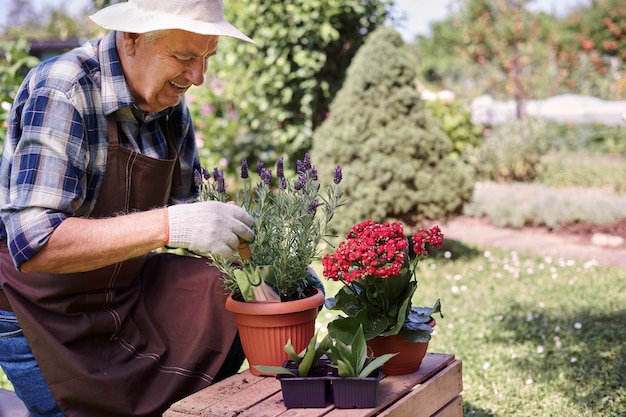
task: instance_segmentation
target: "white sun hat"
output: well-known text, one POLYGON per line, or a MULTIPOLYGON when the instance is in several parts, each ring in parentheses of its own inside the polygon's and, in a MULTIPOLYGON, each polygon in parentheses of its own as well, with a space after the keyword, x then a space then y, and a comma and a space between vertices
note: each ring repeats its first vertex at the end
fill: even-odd
POLYGON ((89 17, 96 23, 106 29, 134 33, 144 33, 159 30, 178 29, 205 35, 217 35, 235 38, 254 44, 255 42, 224 19, 224 8, 221 0, 128 0, 130 1, 114 4, 102 9, 89 17))

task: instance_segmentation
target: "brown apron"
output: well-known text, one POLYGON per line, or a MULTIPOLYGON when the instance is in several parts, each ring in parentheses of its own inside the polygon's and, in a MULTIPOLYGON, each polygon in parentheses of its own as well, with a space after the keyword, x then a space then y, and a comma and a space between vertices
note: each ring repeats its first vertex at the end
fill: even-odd
MULTIPOLYGON (((206 259, 163 254, 151 254, 85 273, 60 274, 42 273, 22 273, 14 269, 6 244, 0 246, 0 281, 54 397, 68 417, 160 416, 171 403, 209 385, 221 367, 236 336, 236 325, 231 314, 224 309, 226 296, 216 268, 208 266, 206 259)), ((116 124, 110 122, 106 170, 101 191, 91 217, 100 217, 163 206, 167 202, 178 157, 169 137, 170 154, 168 160, 154 159, 118 145, 116 124)), ((170 137, 169 130, 161 125, 164 134, 170 137)))

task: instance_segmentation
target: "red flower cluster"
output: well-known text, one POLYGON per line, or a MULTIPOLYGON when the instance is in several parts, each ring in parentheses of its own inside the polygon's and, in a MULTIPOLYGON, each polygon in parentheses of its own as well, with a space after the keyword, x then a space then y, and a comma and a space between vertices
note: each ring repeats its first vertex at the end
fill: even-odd
MULTIPOLYGON (((333 254, 325 254, 322 259, 323 273, 327 278, 348 283, 369 276, 384 279, 400 274, 409 260, 408 249, 409 242, 404 235, 402 223, 398 222, 391 223, 387 222, 377 223, 372 220, 366 220, 354 226, 346 236, 346 240, 340 243, 333 254)), ((421 229, 413 238, 414 248, 416 255, 427 255, 426 242, 439 249, 442 245, 444 237, 437 225, 429 230, 421 229)))
POLYGON ((374 276, 384 279, 399 274, 408 256, 407 249, 409 244, 403 234, 403 229, 401 223, 376 223, 372 220, 366 220, 354 226, 346 236, 347 240, 340 243, 333 254, 325 254, 322 260, 324 271, 324 276, 334 280, 340 280, 348 282, 367 276, 374 276))
POLYGON ((438 249, 442 248, 444 236, 439 227, 437 225, 428 230, 421 229, 413 236, 413 240, 414 244, 413 248, 416 255, 427 256, 428 252, 425 247, 426 243, 428 243, 432 246, 438 249))

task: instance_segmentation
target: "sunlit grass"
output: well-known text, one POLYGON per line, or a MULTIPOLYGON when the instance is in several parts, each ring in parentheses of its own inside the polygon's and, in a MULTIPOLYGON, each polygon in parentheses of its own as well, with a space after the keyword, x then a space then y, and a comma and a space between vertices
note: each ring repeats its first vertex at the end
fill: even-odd
MULTIPOLYGON (((431 305, 436 298, 441 298, 445 317, 439 320, 428 351, 454 354, 463 361, 464 399, 464 415, 469 416, 626 416, 626 270, 603 267, 591 262, 585 263, 568 259, 531 257, 512 252, 477 249, 449 241, 446 249, 421 264, 420 283, 414 302, 420 305, 431 305)), ((318 326, 323 329, 336 312, 321 311, 318 326)), ((328 283, 327 296, 336 292, 336 283, 328 283)))
MULTIPOLYGON (((589 417, 626 415, 626 269, 611 268, 562 258, 544 258, 497 250, 471 247, 449 240, 442 251, 435 252, 420 264, 420 285, 415 297, 415 305, 431 305, 435 299, 441 298, 445 317, 439 320, 428 351, 454 354, 463 361, 464 416, 529 416, 589 417)), ((322 309, 317 322, 322 333, 335 313, 322 309)), ((340 284, 325 281, 327 296, 333 296, 340 284)), ((0 372, 0 386, 9 387, 7 379, 0 372)))

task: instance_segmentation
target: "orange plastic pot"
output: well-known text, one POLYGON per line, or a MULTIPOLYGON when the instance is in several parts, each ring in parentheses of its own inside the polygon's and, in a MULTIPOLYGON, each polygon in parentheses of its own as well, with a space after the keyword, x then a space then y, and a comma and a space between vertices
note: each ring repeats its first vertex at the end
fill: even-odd
POLYGON ((257 376, 263 375, 274 376, 275 374, 261 372, 254 368, 255 365, 280 366, 289 358, 283 348, 290 339, 296 352, 302 351, 308 344, 315 332, 315 323, 319 307, 324 303, 324 294, 317 289, 316 295, 303 299, 284 302, 246 302, 238 301, 229 296, 226 301, 226 309, 234 313, 244 353, 250 366, 250 372, 257 376))
MULTIPOLYGON (((399 353, 383 365, 383 372, 388 375, 401 375, 416 372, 421 365, 422 361, 426 354, 428 346, 428 342, 414 343, 395 334, 390 336, 379 336, 367 341, 367 345, 372 351, 374 356, 377 357, 387 353, 399 353)), ((435 328, 436 322, 434 318, 427 325, 435 328)))

